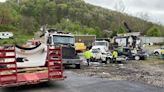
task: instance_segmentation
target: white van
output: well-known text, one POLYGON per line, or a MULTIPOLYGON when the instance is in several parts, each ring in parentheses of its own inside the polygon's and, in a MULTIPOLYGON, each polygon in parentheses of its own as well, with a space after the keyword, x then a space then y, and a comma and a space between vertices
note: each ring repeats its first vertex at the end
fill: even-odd
POLYGON ((0 39, 7 39, 13 37, 13 33, 11 32, 0 32, 0 39))

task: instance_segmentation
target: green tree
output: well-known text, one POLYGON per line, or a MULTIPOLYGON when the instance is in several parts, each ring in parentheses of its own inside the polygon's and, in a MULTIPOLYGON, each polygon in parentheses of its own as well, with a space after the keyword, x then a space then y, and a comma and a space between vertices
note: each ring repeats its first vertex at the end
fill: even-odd
POLYGON ((119 27, 118 31, 117 32, 118 34, 122 34, 127 32, 126 31, 123 27, 119 27))
POLYGON ((17 24, 15 23, 19 20, 19 16, 20 17, 16 11, 17 10, 12 9, 9 5, 5 4, 1 4, 0 2, 0 24, 17 24))
POLYGON ((161 36, 161 32, 157 27, 154 27, 150 28, 147 32, 147 36, 150 36, 157 37, 161 36))
POLYGON ((135 17, 129 16, 126 14, 121 14, 121 13, 98 7, 88 4, 85 3, 84 0, 20 0, 20 4, 18 5, 15 0, 7 0, 7 2, 2 4, 0 2, 0 23, 4 24, 6 28, 8 26, 9 26, 17 28, 24 32, 29 33, 29 34, 33 32, 38 30, 41 25, 47 24, 54 27, 55 26, 61 30, 70 31, 68 32, 83 34, 95 34, 99 37, 104 37, 109 35, 105 33, 101 30, 112 30, 113 36, 117 34, 118 33, 122 33, 126 32, 124 29, 122 21, 126 21, 130 26, 130 28, 134 31, 140 31, 143 35, 147 35, 147 31, 150 27, 155 26, 161 30, 161 35, 164 36, 164 27, 160 25, 154 24, 153 23, 142 20, 135 17), (69 19, 69 21, 66 20, 69 19))

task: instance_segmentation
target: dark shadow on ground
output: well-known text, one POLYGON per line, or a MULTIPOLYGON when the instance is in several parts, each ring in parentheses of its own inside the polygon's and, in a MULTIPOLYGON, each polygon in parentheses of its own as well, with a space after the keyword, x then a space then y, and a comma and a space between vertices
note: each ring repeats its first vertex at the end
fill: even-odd
POLYGON ((41 90, 49 89, 62 88, 62 85, 59 84, 55 82, 56 83, 49 82, 45 82, 43 83, 28 85, 26 85, 14 87, 11 87, 1 88, 2 92, 26 92, 35 91, 36 89, 36 92, 40 91, 41 90))

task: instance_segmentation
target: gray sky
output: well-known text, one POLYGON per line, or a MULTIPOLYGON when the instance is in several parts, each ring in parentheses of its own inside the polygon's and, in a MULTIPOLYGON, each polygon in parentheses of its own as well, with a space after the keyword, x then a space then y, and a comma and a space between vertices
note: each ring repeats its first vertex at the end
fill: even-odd
POLYGON ((125 6, 125 8, 124 12, 125 12, 131 15, 144 18, 150 21, 158 23, 162 23, 164 26, 164 0, 84 0, 88 3, 89 3, 103 7, 108 8, 114 10, 119 10, 120 7, 118 8, 115 7, 121 4, 119 3, 122 2, 121 6, 125 6))
POLYGON ((5 2, 7 0, 0 0, 0 2, 5 2))

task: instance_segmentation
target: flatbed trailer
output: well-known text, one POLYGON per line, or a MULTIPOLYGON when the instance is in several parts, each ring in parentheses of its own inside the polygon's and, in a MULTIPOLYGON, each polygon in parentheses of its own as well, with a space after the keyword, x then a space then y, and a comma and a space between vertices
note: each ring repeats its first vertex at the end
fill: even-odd
POLYGON ((16 55, 15 46, 11 46, 10 48, 0 47, 0 87, 8 87, 24 85, 37 84, 43 82, 55 80, 53 81, 61 80, 63 80, 67 77, 63 75, 63 71, 62 56, 62 48, 60 47, 48 46, 47 57, 47 66, 42 67, 24 68, 17 68, 16 57, 16 55), (10 53, 10 55, 8 54, 6 53, 10 53))

